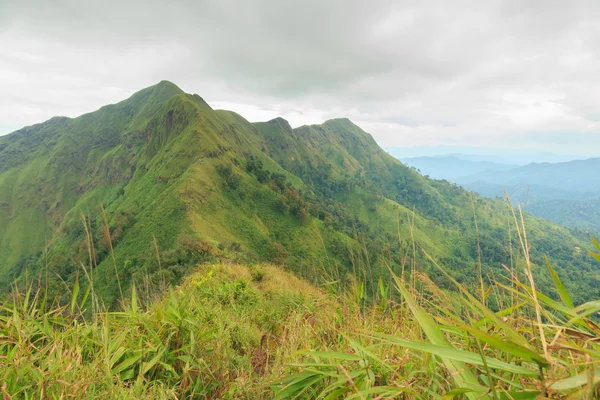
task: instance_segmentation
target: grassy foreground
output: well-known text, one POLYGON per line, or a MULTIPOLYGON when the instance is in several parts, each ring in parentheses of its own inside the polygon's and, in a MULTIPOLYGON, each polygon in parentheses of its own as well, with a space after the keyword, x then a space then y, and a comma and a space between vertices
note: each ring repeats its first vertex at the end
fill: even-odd
POLYGON ((597 398, 599 394, 600 329, 595 322, 600 300, 575 307, 549 263, 548 268, 561 299, 555 300, 536 291, 526 257, 523 276, 515 274, 513 284, 482 287, 483 294, 474 295, 457 283, 458 292, 450 294, 437 288, 426 276, 412 270, 408 278, 394 276, 392 288, 379 281, 378 298, 367 304, 362 283, 341 291, 334 282, 319 289, 273 266, 211 265, 201 267, 182 284, 154 301, 150 292, 135 287, 120 312, 101 312, 92 288, 80 293, 78 284, 72 289, 72 302, 66 306, 48 305, 41 292, 15 295, 11 302, 3 305, 0 312, 0 389, 5 399, 30 398, 152 398, 242 398, 257 399, 286 398, 359 399, 394 398, 476 399, 597 398), (485 305, 491 295, 498 300, 502 310, 494 313, 485 305))

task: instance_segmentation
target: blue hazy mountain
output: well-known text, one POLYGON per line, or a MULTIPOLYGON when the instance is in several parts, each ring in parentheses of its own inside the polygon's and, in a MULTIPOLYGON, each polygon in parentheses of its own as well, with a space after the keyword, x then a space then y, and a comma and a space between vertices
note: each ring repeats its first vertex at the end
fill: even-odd
POLYGON ((433 178, 448 180, 487 197, 505 197, 506 192, 514 203, 520 203, 532 214, 569 227, 590 230, 600 234, 600 158, 594 158, 551 163, 547 162, 534 162, 523 165, 498 162, 499 158, 491 158, 487 155, 449 154, 441 156, 426 156, 401 159, 404 163, 433 178))
POLYGON ((462 184, 478 182, 479 181, 492 183, 506 187, 529 185, 541 186, 559 191, 575 192, 573 196, 579 196, 586 193, 600 192, 600 158, 592 158, 585 160, 576 160, 558 163, 533 163, 523 166, 506 170, 497 170, 477 171, 470 175, 461 177, 457 182, 462 184))
POLYGON ((589 158, 593 155, 575 154, 561 154, 545 151, 526 149, 494 148, 461 146, 419 146, 410 148, 392 147, 386 147, 384 148, 388 153, 402 161, 409 158, 424 157, 447 156, 453 156, 460 159, 468 161, 488 161, 494 163, 524 165, 534 162, 538 163, 547 162, 554 163, 571 161, 577 159, 584 159, 589 158))
POLYGON ((436 179, 445 179, 454 182, 458 182, 462 178, 491 171, 507 171, 518 167, 518 165, 501 163, 486 161, 470 161, 460 158, 455 155, 449 155, 447 156, 421 157, 411 158, 406 158, 402 160, 406 165, 416 168, 424 175, 428 175, 436 179))

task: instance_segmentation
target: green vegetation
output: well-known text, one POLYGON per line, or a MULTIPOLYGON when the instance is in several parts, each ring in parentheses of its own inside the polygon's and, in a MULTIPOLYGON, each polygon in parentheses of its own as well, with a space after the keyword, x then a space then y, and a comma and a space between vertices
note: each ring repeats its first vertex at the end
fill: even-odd
MULTIPOLYGON (((57 118, 0 138, 0 287, 6 294, 14 280, 23 291, 27 280, 37 276, 51 298, 66 297, 64 286, 72 287, 77 276, 90 275, 99 301, 109 308, 118 306, 121 294, 128 295, 134 283, 138 288, 148 284, 161 289, 180 282, 199 263, 227 260, 249 264, 273 262, 316 283, 328 276, 348 286, 358 274, 366 281, 366 294, 373 297, 379 277, 389 282, 389 269, 400 275, 405 257, 412 257, 416 271, 427 274, 441 288, 456 290, 450 280, 417 250, 413 242, 420 244, 461 283, 478 284, 479 279, 508 279, 504 266, 514 269, 514 250, 519 244, 509 225, 511 210, 505 202, 485 199, 446 182, 426 179, 384 152, 368 134, 345 118, 293 129, 283 118, 253 125, 235 113, 211 109, 199 96, 186 94, 170 82, 161 82, 122 102, 74 119, 57 118)), ((546 253, 555 261, 557 272, 578 304, 598 297, 600 269, 586 252, 587 243, 566 230, 526 214, 534 274, 547 293, 557 298, 550 279, 542 274, 546 253)))
POLYGON ((0 138, 0 364, 0 390, 5 398, 221 398, 278 399, 475 398, 513 399, 598 397, 599 330, 597 326, 600 244, 575 236, 571 231, 521 212, 511 202, 484 198, 447 182, 428 179, 386 154, 369 135, 345 118, 292 129, 284 119, 252 124, 233 112, 212 110, 199 96, 185 94, 171 83, 162 82, 123 101, 75 119, 57 118, 0 138))
MULTIPOLYGON (((134 289, 119 311, 108 312, 98 308, 98 299, 93 289, 81 292, 78 279, 70 292, 71 299, 66 306, 48 305, 44 292, 13 293, 13 298, 0 308, 0 379, 4 398, 106 398, 141 399, 199 398, 298 399, 465 398, 522 399, 553 398, 590 399, 599 396, 597 367, 600 362, 599 329, 594 321, 600 309, 597 300, 576 306, 549 262, 546 269, 561 299, 557 301, 536 290, 527 250, 523 250, 520 265, 524 272, 515 272, 509 285, 494 282, 476 296, 453 279, 458 292, 443 291, 424 274, 412 270, 411 279, 394 275, 391 286, 380 279, 374 301, 365 302, 365 284, 357 279, 348 290, 333 281, 320 290, 274 266, 206 265, 194 272, 180 285, 156 297, 147 287, 134 289), (501 299, 497 313, 487 306, 492 292, 501 299), (90 317, 87 308, 96 310, 90 317)), ((528 248, 524 231, 517 232, 524 249, 528 248)), ((590 253, 599 260, 599 253, 590 253)))
POLYGON ((271 266, 207 265, 192 275, 182 284, 157 299, 144 287, 136 288, 120 312, 98 312, 87 318, 85 307, 96 309, 98 299, 93 291, 80 292, 78 282, 71 292, 72 301, 63 307, 46 305, 43 292, 16 294, 11 304, 4 304, 0 310, 0 388, 6 399, 41 398, 219 398, 233 395, 237 398, 270 398, 268 381, 279 378, 284 362, 306 343, 318 343, 311 337, 314 319, 324 324, 331 319, 329 312, 334 310, 332 303, 321 293, 306 283, 271 266))
POLYGON ((528 211, 536 215, 562 225, 583 230, 591 231, 596 234, 600 232, 600 196, 581 199, 558 199, 543 201, 538 201, 528 206, 528 211))

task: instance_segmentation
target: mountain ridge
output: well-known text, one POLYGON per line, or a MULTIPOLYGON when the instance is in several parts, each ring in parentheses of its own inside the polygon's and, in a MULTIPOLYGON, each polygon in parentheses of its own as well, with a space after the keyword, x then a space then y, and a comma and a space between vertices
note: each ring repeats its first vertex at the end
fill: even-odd
MULTIPOLYGON (((73 282, 84 270, 93 271, 95 288, 109 306, 118 299, 116 276, 126 291, 132 286, 177 282, 199 262, 222 260, 253 262, 267 261, 286 266, 290 270, 315 281, 330 273, 347 283, 359 271, 369 278, 367 291, 374 292, 374 281, 389 273, 388 266, 399 273, 408 255, 417 269, 426 271, 445 288, 450 286, 422 253, 415 253, 409 244, 416 241, 463 282, 472 282, 472 269, 480 242, 485 274, 502 273, 502 263, 507 263, 511 246, 506 237, 506 204, 473 196, 452 184, 426 179, 382 150, 372 136, 344 117, 294 129, 282 118, 252 124, 234 112, 213 109, 199 96, 184 93, 175 85, 165 81, 133 94, 129 99, 70 120, 51 120, 29 129, 36 141, 22 141, 19 133, 0 138, 0 143, 10 143, 0 154, 14 154, 8 159, 21 164, 0 170, 0 277, 0 287, 8 288, 11 280, 43 275, 46 269, 62 279, 49 282, 54 293, 61 294, 62 281, 73 282), (473 224, 473 200, 478 211, 479 235, 473 224), (34 148, 28 158, 17 155, 34 148)), ((584 245, 568 231, 526 215, 535 247, 533 258, 542 265, 544 251, 559 260, 558 273, 572 286, 575 276, 561 265, 574 264, 574 270, 595 277, 596 268, 585 254, 575 256, 567 249, 584 245)), ((598 288, 591 278, 580 292, 583 299, 598 288)), ((541 276, 542 282, 550 283, 549 277, 541 276)))

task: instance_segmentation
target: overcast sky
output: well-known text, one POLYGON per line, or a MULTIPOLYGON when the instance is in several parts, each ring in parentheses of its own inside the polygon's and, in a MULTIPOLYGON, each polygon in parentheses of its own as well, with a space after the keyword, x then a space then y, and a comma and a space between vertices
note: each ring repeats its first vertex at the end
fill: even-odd
POLYGON ((136 91, 166 78, 187 92, 199 94, 215 108, 233 109, 251 121, 267 120, 281 115, 294 126, 322 122, 328 118, 346 116, 372 134, 381 145, 402 147, 443 145, 526 148, 600 156, 600 1, 458 1, 250 0, 162 0, 132 1, 0 0, 0 135, 57 115, 75 116, 124 99, 136 91))

